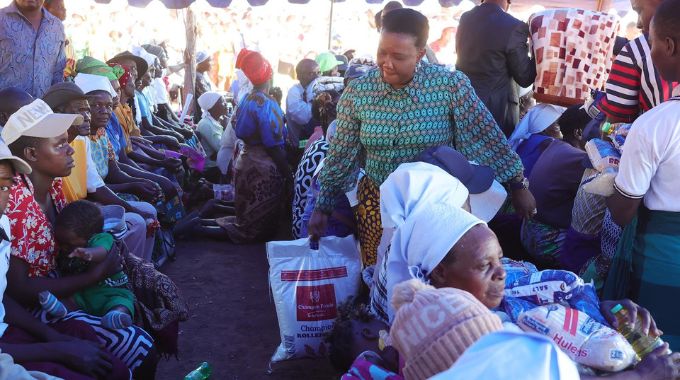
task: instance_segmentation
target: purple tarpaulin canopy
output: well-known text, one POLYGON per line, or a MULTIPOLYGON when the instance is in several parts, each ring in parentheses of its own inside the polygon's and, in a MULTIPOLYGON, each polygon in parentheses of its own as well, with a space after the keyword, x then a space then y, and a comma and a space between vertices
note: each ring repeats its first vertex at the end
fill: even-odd
MULTIPOLYGON (((626 11, 630 9, 630 4, 629 0, 543 0, 539 1, 531 0, 513 0, 512 5, 513 9, 518 9, 527 8, 533 5, 539 4, 547 8, 552 8, 575 7, 595 10, 602 2, 602 9, 606 11, 611 8, 615 8, 621 11, 626 11)), ((130 5, 136 7, 145 7, 152 1, 161 1, 168 9, 179 9, 186 8, 196 0, 127 0, 130 5)), ((233 0, 206 0, 210 5, 217 8, 225 8, 230 6, 233 0)), ((437 0, 442 7, 451 7, 459 5, 462 0, 437 0)), ((250 6, 261 6, 267 4, 268 0, 235 0, 238 2, 242 2, 246 1, 250 6)), ((425 0, 401 0, 407 6, 418 6, 425 2, 425 0)), ((312 1, 322 1, 320 0, 288 0, 289 3, 298 4, 306 4, 312 1)), ((364 0, 369 4, 380 4, 389 0, 364 0)), ((93 0, 98 3, 107 4, 112 0, 93 0)), ((336 4, 345 0, 334 0, 336 4)), ((478 4, 479 0, 472 0, 474 2, 478 4)))
MULTIPOLYGON (((160 0, 168 9, 179 9, 186 8, 196 0, 160 0)), ((225 8, 231 5, 232 0, 206 0, 210 5, 217 8, 225 8)), ((128 4, 135 7, 146 7, 152 0, 128 0, 128 4)), ((441 5, 445 7, 457 6, 463 0, 438 0, 441 5)), ((250 6, 261 6, 266 4, 269 0, 245 0, 250 6)), ((424 0, 404 0, 405 6, 416 6, 422 4, 424 0)), ((307 4, 312 0, 288 0, 289 3, 298 4, 307 4)), ((366 0, 367 3, 372 4, 380 4, 384 2, 384 0, 366 0)), ((96 3, 107 4, 111 2, 111 0, 94 0, 96 3)), ((334 0, 335 3, 343 2, 345 0, 334 0)), ((244 0, 236 0, 240 2, 244 0)))

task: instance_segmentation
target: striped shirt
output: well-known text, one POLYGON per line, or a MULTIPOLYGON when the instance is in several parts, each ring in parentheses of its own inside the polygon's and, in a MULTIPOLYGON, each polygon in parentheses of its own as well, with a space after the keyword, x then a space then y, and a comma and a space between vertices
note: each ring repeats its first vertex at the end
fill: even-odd
POLYGON ((679 85, 662 79, 653 64, 651 54, 651 48, 645 36, 641 36, 629 42, 621 51, 614 61, 609 78, 606 84, 606 96, 600 105, 600 109, 605 113, 610 120, 620 122, 632 122, 641 114, 662 103, 671 97, 674 89, 679 85))
POLYGON ((413 79, 406 87, 396 90, 382 80, 379 70, 375 69, 350 83, 344 92, 338 105, 337 132, 331 144, 320 178, 321 189, 317 203, 317 210, 327 213, 332 212, 336 196, 344 191, 353 180, 360 156, 366 155, 365 171, 369 179, 379 186, 400 164, 412 161, 427 148, 448 145, 454 147, 470 160, 492 168, 498 181, 502 183, 523 175, 523 167, 520 158, 511 148, 491 114, 477 96, 468 78, 461 72, 451 72, 442 66, 420 63, 413 79))

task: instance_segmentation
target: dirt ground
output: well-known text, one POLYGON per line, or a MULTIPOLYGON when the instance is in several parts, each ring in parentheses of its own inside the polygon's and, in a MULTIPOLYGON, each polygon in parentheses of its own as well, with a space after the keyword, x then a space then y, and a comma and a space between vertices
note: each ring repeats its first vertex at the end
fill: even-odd
POLYGON ((294 379, 338 379, 327 360, 308 360, 285 362, 275 365, 273 374, 267 374, 269 360, 280 342, 277 318, 273 301, 268 287, 268 266, 264 244, 238 246, 227 243, 202 240, 177 241, 177 261, 165 263, 161 270, 172 278, 181 290, 190 307, 190 319, 180 325, 179 360, 172 358, 168 360, 162 359, 158 368, 157 379, 166 380, 183 379, 185 375, 204 361, 209 362, 214 370, 211 379, 269 379, 273 380, 294 379))

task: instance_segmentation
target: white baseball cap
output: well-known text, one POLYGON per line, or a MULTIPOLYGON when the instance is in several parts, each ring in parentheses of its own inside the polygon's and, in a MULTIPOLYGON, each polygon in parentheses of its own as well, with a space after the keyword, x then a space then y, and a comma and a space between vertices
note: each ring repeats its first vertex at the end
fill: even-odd
POLYGON ((207 52, 203 51, 199 51, 196 55, 196 64, 199 64, 211 58, 211 57, 207 52))
POLYGON ((471 213, 484 221, 488 223, 494 218, 505 202, 507 197, 507 193, 504 187, 499 182, 494 180, 488 190, 477 194, 470 194, 470 203, 471 213))
POLYGON ((36 99, 31 103, 22 107, 11 116, 2 130, 1 137, 8 146, 23 136, 46 138, 57 137, 64 133, 73 125, 79 125, 83 123, 83 117, 79 114, 61 114, 53 113, 49 106, 41 99, 36 99))
POLYGON ((15 156, 14 157, 5 142, 0 139, 0 161, 10 160, 16 172, 24 174, 29 174, 32 172, 32 168, 23 160, 15 156))

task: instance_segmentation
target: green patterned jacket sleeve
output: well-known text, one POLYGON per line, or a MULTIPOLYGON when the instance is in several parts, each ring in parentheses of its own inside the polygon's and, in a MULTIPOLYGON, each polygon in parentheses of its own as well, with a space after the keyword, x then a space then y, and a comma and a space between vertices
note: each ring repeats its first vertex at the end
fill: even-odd
POLYGON ((335 199, 338 194, 344 191, 349 178, 353 176, 359 154, 362 149, 360 138, 361 124, 357 117, 355 108, 356 88, 350 84, 343 93, 337 107, 337 131, 332 141, 319 178, 320 190, 315 209, 330 215, 335 207, 335 199))
POLYGON ((479 164, 491 167, 496 175, 496 180, 503 184, 513 178, 522 176, 524 169, 520 157, 511 147, 502 131, 498 126, 490 112, 477 96, 467 76, 460 72, 455 72, 453 89, 454 115, 454 147, 469 160, 474 161, 479 164))

